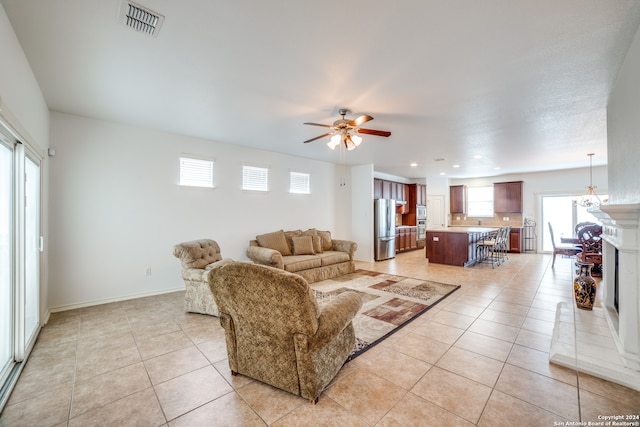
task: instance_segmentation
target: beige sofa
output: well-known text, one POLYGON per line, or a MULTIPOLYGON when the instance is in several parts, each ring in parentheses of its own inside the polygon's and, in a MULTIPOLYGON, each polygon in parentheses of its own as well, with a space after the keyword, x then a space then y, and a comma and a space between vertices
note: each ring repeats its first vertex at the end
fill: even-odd
POLYGON ((357 244, 351 241, 332 239, 330 232, 313 229, 304 231, 298 230, 286 231, 282 230, 257 236, 255 240, 250 241, 246 254, 253 262, 283 270, 300 275, 309 283, 315 282, 355 272, 354 254, 357 248, 357 244))
POLYGON ((219 316, 219 312, 208 284, 208 273, 212 270, 228 263, 234 262, 229 258, 223 260, 219 245, 214 240, 208 239, 200 239, 181 243, 174 246, 173 251, 173 255, 181 260, 182 268, 182 277, 185 283, 186 292, 184 306, 186 311, 217 316, 219 316))
POLYGON ((250 263, 234 262, 208 272, 209 285, 220 310, 220 323, 224 327, 229 366, 233 375, 242 374, 316 402, 318 397, 337 374, 353 349, 356 339, 352 320, 362 305, 360 296, 354 292, 344 292, 320 308, 308 283, 301 276, 284 271, 250 263))

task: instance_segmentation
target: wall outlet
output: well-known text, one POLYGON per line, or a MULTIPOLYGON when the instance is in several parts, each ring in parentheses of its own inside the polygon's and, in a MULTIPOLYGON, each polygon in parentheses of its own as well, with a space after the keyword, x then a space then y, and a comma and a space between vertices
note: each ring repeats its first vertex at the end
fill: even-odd
POLYGON ((509 217, 503 217, 503 221, 509 221, 509 217))
POLYGON ((146 276, 151 276, 152 274, 151 267, 148 267, 146 270, 146 276))
POLYGON ((460 216, 456 216, 456 220, 460 220, 460 216))

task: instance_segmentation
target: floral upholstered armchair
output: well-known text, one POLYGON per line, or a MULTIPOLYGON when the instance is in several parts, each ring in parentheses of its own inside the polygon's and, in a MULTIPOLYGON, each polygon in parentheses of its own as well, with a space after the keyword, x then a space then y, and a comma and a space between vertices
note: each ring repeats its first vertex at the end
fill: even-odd
POLYGON ((359 295, 353 292, 344 292, 320 308, 306 280, 298 275, 271 267, 250 263, 234 262, 209 272, 208 280, 220 312, 220 322, 225 331, 229 365, 233 375, 242 374, 281 389, 306 398, 315 403, 320 394, 340 370, 353 349, 356 339, 352 320, 360 308, 362 303, 359 295))
POLYGON ((215 302, 207 281, 207 276, 210 270, 217 268, 233 261, 232 259, 223 259, 221 253, 219 245, 214 240, 208 239, 202 239, 182 243, 175 245, 173 249, 173 255, 181 260, 182 268, 182 277, 185 283, 186 290, 184 307, 186 311, 217 316, 218 316, 218 309, 215 302))

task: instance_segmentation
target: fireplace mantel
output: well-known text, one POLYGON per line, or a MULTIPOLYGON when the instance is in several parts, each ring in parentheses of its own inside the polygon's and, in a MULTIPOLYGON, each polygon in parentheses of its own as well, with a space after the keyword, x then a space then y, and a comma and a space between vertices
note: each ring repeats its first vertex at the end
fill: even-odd
POLYGON ((638 251, 638 228, 640 217, 640 204, 620 204, 616 205, 602 205, 599 210, 589 211, 603 223, 603 239, 611 244, 620 250, 633 250, 638 251))
POLYGON ((598 296, 593 311, 577 310, 574 305, 563 302, 558 305, 549 361, 636 389, 640 389, 640 203, 636 204, 608 204, 589 210, 603 225, 602 265, 603 275, 598 288, 598 296))
POLYGON ((640 371, 640 251, 639 243, 640 229, 640 203, 636 204, 614 204, 601 206, 599 210, 591 211, 603 224, 603 285, 604 313, 616 343, 617 348, 627 367, 635 370, 640 371), (618 280, 618 310, 614 308, 615 281, 618 280))

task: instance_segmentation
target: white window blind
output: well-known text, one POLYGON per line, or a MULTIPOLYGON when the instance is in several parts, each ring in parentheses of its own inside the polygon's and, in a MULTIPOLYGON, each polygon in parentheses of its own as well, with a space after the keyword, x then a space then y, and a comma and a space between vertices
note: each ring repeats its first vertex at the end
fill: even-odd
POLYGON ((180 186, 189 186, 213 188, 213 161, 186 157, 180 157, 180 186))
POLYGON ((242 188, 243 190, 264 191, 268 191, 268 169, 266 168, 244 165, 243 166, 243 183, 242 188))
POLYGON ((469 187, 467 190, 468 212, 468 216, 473 217, 492 217, 494 214, 493 207, 494 209, 493 197, 494 193, 493 190, 493 186, 486 186, 482 187, 469 187))
POLYGON ((290 193, 299 194, 310 194, 310 175, 306 173, 295 172, 291 171, 290 174, 290 193))

